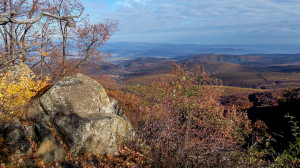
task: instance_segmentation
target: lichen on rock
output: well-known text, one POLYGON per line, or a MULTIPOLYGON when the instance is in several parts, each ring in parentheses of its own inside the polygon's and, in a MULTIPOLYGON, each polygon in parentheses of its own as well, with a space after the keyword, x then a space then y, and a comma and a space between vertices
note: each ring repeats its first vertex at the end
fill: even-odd
MULTIPOLYGON (((59 81, 55 84, 38 98, 28 107, 27 112, 23 119, 32 123, 32 133, 31 138, 37 145, 37 154, 47 162, 64 159, 66 151, 60 141, 66 145, 71 153, 75 156, 84 152, 88 152, 96 154, 114 154, 117 150, 118 146, 125 140, 133 138, 134 132, 130 122, 122 112, 116 101, 108 97, 103 87, 96 81, 82 74, 78 74, 73 77, 66 77, 59 81), (60 142, 56 137, 59 136, 60 142)), ((21 127, 17 128, 23 137, 24 131, 21 127)), ((29 144, 26 140, 27 149, 22 153, 29 153, 27 148, 29 144)))

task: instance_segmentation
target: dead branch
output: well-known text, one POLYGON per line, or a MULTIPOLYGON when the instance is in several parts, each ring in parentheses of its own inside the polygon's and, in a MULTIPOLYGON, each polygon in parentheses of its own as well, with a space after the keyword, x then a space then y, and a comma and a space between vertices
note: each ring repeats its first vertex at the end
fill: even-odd
POLYGON ((79 16, 68 15, 66 16, 59 16, 51 14, 52 13, 44 12, 40 13, 39 15, 34 18, 28 19, 16 19, 12 17, 12 16, 16 14, 16 12, 12 11, 8 12, 6 12, 0 13, 0 25, 4 25, 8 23, 23 24, 32 24, 39 21, 43 16, 55 18, 55 19, 67 21, 70 27, 74 27, 75 26, 74 23, 70 22, 69 20, 76 18, 79 18, 79 16))

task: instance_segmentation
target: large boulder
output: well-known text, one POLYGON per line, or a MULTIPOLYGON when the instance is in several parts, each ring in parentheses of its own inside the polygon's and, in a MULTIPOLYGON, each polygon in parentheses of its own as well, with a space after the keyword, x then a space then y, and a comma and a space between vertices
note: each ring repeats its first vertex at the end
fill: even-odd
MULTIPOLYGON (((27 146, 23 147, 19 145, 15 145, 21 153, 31 154, 27 138, 28 137, 37 144, 37 154, 47 162, 64 159, 68 150, 75 156, 85 152, 97 154, 112 154, 116 152, 119 145, 123 142, 134 137, 134 131, 129 121, 122 113, 116 101, 108 97, 104 89, 99 83, 88 77, 78 73, 75 77, 66 77, 55 84, 39 97, 35 98, 22 119, 31 123, 30 129, 23 126, 23 128, 16 123, 14 124, 18 131, 18 136, 22 136, 25 140, 21 142, 27 146), (26 137, 24 134, 30 132, 26 137)), ((12 135, 8 130, 5 136, 12 135)), ((13 131, 12 126, 5 129, 13 131)))
POLYGON ((40 97, 39 102, 43 110, 40 115, 36 115, 35 121, 40 122, 46 116, 50 118, 48 119, 61 136, 65 143, 69 146, 72 153, 77 154, 82 152, 101 153, 112 153, 116 152, 118 145, 122 140, 130 138, 133 133, 132 127, 129 121, 122 113, 116 101, 108 97, 103 87, 97 82, 88 77, 81 74, 79 74, 74 77, 67 77, 59 81, 54 85, 44 94, 40 97))

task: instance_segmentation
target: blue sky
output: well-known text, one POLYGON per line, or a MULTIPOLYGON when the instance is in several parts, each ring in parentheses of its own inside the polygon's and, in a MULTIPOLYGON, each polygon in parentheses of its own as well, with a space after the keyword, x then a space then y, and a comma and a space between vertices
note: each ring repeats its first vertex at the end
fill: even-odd
POLYGON ((109 42, 145 42, 187 44, 284 44, 300 44, 300 0, 93 0, 83 1, 86 11, 91 17, 91 22, 100 22, 106 19, 115 19, 119 20, 119 30, 109 42))

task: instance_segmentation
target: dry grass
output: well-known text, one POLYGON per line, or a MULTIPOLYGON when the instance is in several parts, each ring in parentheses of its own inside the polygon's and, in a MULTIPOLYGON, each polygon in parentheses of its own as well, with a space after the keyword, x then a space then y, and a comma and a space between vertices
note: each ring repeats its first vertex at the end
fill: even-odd
POLYGON ((267 90, 260 89, 246 88, 245 88, 230 86, 223 86, 223 94, 225 95, 229 94, 242 93, 247 93, 262 92, 267 90))

